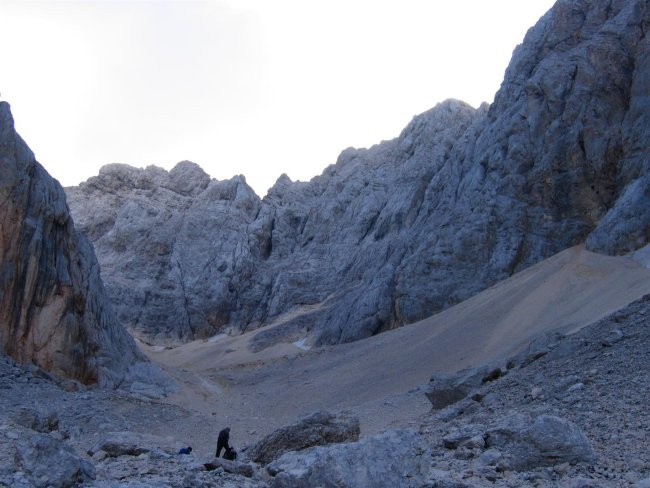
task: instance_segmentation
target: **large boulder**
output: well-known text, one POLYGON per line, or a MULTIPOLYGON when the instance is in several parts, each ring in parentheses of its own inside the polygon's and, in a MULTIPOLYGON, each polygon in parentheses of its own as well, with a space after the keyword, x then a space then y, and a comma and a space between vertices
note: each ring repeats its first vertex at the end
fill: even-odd
POLYGON ((349 442, 358 440, 360 433, 359 418, 348 415, 334 415, 322 410, 302 419, 295 424, 278 429, 264 438, 247 450, 246 456, 257 463, 267 464, 289 451, 300 451, 311 447, 335 443, 349 442))
POLYGON ((203 462, 203 467, 208 471, 212 471, 220 468, 229 473, 235 474, 249 478, 253 477, 254 473, 254 470, 252 465, 246 463, 228 460, 214 457, 203 462))
POLYGON ((288 452, 267 466, 267 470, 273 477, 271 488, 307 488, 317 486, 327 488, 367 488, 393 486, 421 486, 427 474, 430 462, 426 442, 419 434, 408 430, 390 431, 352 443, 337 444, 312 448, 302 452, 288 452))
POLYGON ((592 463, 596 461, 596 455, 589 441, 577 425, 570 421, 562 418, 546 414, 533 418, 523 414, 512 414, 505 417, 484 434, 486 446, 490 448, 495 448, 503 452, 509 466, 517 470, 528 470, 543 466, 549 466, 565 463, 592 463))
POLYGON ((5 101, 0 103, 0 347, 20 363, 33 363, 57 376, 75 379, 85 383, 99 383, 105 386, 125 385, 130 381, 128 373, 130 367, 142 362, 142 369, 153 369, 126 331, 117 321, 104 291, 95 254, 87 239, 76 232, 66 201, 66 196, 62 188, 35 159, 34 155, 16 132, 9 106, 5 101))
POLYGON ((423 391, 431 403, 434 410, 439 410, 462 400, 486 383, 496 380, 504 374, 503 368, 495 365, 485 365, 478 367, 472 367, 453 373, 439 373, 432 376, 428 384, 424 387, 423 391))
POLYGON ((79 457, 71 447, 60 441, 48 435, 42 434, 34 434, 19 443, 17 447, 16 465, 27 474, 33 486, 46 488, 63 488, 77 486, 83 482, 95 479, 95 470, 91 463, 79 457))

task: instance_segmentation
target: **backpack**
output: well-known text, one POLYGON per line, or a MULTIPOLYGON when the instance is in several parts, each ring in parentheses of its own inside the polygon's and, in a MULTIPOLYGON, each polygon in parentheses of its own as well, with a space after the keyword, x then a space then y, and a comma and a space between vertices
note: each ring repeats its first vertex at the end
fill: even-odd
POLYGON ((230 447, 223 453, 223 458, 230 461, 234 461, 235 460, 237 456, 237 452, 231 447, 230 447))

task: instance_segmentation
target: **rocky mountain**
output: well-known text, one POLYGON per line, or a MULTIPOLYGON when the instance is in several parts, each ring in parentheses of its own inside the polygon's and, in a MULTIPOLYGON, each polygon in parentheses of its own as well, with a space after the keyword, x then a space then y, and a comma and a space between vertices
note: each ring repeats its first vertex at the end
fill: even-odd
POLYGON ((78 187, 66 189, 75 219, 94 244, 112 302, 127 327, 154 342, 205 337, 224 330, 241 331, 274 324, 259 335, 259 349, 280 341, 303 341, 314 346, 354 341, 425 317, 471 296, 511 274, 575 244, 585 242, 590 250, 618 255, 644 247, 650 239, 650 182, 647 144, 650 83, 650 44, 645 35, 650 19, 650 7, 646 0, 560 0, 528 33, 522 45, 517 47, 493 104, 475 109, 452 99, 415 118, 396 139, 365 149, 345 149, 336 163, 309 182, 293 182, 283 175, 261 201, 240 177, 221 182, 212 180, 192 163, 182 163, 168 173, 154 166, 143 170, 112 164, 78 187))
POLYGON ((0 101, 0 342, 2 350, 20 363, 33 364, 61 378, 70 378, 86 384, 97 383, 104 386, 132 385, 139 380, 166 383, 165 379, 148 361, 125 330, 116 320, 100 279, 99 267, 92 247, 83 235, 76 232, 67 205, 64 190, 36 160, 32 152, 16 132, 9 105, 0 101))

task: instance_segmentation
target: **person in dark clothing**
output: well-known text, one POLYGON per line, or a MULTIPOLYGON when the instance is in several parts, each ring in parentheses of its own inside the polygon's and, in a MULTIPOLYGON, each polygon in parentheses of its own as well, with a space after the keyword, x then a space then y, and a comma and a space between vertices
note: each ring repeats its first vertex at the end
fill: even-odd
POLYGON ((215 457, 220 457, 221 450, 224 449, 226 453, 230 449, 229 442, 229 438, 230 428, 226 426, 226 428, 220 431, 218 435, 217 446, 216 450, 215 457))
POLYGON ((185 448, 181 448, 178 453, 179 455, 190 454, 192 451, 192 447, 187 447, 185 448))

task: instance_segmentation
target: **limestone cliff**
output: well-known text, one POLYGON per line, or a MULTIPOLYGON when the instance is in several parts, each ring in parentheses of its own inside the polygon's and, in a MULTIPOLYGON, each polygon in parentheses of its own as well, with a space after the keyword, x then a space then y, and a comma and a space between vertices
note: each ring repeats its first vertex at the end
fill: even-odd
POLYGON ((155 339, 204 337, 230 327, 240 331, 272 323, 278 325, 257 335, 257 346, 306 338, 309 344, 329 344, 357 340, 435 313, 550 255, 583 241, 594 251, 621 254, 643 247, 650 239, 650 184, 648 157, 650 50, 645 34, 650 26, 650 3, 646 0, 560 0, 528 33, 522 45, 517 47, 493 104, 475 109, 452 99, 413 119, 398 138, 364 150, 346 149, 335 163, 309 182, 292 182, 284 175, 261 201, 240 177, 224 182, 211 181, 198 167, 185 162, 169 173, 153 167, 143 170, 120 166, 105 167, 98 177, 68 191, 73 212, 95 244, 113 302, 127 325, 155 339))
POLYGON ((135 370, 142 372, 149 369, 147 362, 125 330, 117 322, 104 292, 95 255, 87 240, 76 232, 67 206, 65 193, 57 181, 52 178, 35 159, 34 155, 16 132, 9 106, 6 102, 0 102, 0 343, 3 350, 21 363, 32 363, 58 376, 76 379, 84 383, 99 383, 106 386, 116 386, 133 379, 135 370))

